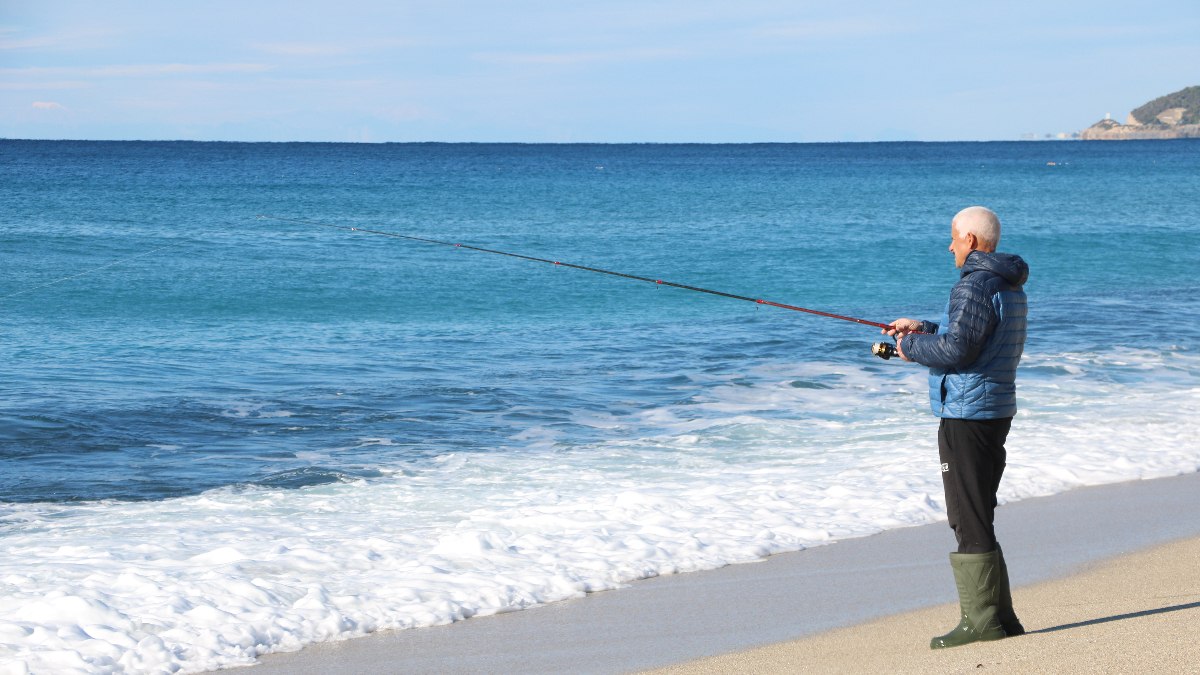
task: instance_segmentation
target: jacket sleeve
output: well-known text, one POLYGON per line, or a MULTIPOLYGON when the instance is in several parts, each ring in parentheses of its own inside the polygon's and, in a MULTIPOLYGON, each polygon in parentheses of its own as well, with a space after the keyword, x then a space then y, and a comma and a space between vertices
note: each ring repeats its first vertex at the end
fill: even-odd
POLYGON ((937 335, 919 334, 910 334, 903 339, 901 345, 905 355, 914 361, 928 367, 946 370, 958 369, 967 366, 977 358, 997 322, 996 312, 987 293, 980 285, 964 279, 952 289, 948 312, 949 320, 946 327, 937 335))

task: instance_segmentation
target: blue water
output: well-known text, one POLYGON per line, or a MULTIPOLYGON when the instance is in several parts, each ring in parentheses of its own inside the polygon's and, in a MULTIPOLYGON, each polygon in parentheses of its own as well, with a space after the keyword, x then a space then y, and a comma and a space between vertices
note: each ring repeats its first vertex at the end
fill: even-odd
POLYGON ((736 373, 763 364, 814 357, 887 369, 866 355, 873 329, 744 303, 447 247, 256 218, 263 214, 387 230, 612 269, 883 321, 902 315, 936 316, 955 273, 946 247, 949 218, 962 206, 982 202, 1000 213, 1006 228, 1002 247, 1031 262, 1032 350, 1089 349, 1112 345, 1194 348, 1186 332, 1198 316, 1194 255, 1200 248, 1200 143, 1189 141, 1106 143, 911 143, 780 145, 665 145, 285 144, 2 141, 0 149, 4 382, 0 395, 0 501, 153 500, 243 482, 285 486, 376 475, 378 466, 451 452, 521 452, 513 436, 534 423, 568 446, 637 430, 601 430, 571 421, 580 410, 622 417, 688 396, 671 385, 686 372, 736 373), (145 253, 140 257, 40 289, 42 284, 145 253), (358 447, 360 438, 391 438, 395 445, 358 447))
POLYGON ((1005 225, 1001 248, 1029 261, 1030 336, 1018 376, 1018 401, 1000 503, 1096 484, 1200 471, 1200 352, 1190 331, 1200 317, 1194 257, 1200 249, 1200 141, 752 145, 528 145, 37 142, 0 140, 0 558, 0 672, 195 672, 249 663, 265 652, 394 628, 417 628, 575 597, 649 576, 711 568, 946 517, 922 368, 869 355, 874 328, 750 303, 464 249, 275 219, 262 215, 379 230, 520 253, 886 322, 901 316, 937 319, 957 274, 947 247, 953 213, 972 203, 995 208, 1005 225))

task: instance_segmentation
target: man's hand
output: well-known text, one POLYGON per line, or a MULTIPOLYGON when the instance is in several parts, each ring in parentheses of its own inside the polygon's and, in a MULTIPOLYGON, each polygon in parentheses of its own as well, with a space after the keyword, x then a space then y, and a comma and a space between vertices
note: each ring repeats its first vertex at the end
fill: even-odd
POLYGON ((902 341, 905 336, 911 333, 920 331, 922 325, 922 321, 906 318, 900 318, 890 323, 888 328, 883 329, 881 332, 895 338, 897 355, 903 360, 911 363, 911 360, 904 352, 902 348, 902 341))
POLYGON ((906 318, 899 318, 890 323, 888 328, 883 329, 881 333, 894 337, 898 341, 908 334, 915 332, 919 332, 922 324, 922 321, 906 318))

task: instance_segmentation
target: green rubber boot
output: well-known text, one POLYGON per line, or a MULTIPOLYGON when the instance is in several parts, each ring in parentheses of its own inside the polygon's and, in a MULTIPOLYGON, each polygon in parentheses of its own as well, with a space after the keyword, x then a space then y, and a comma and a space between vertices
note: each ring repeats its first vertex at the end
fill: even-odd
POLYGON ((958 646, 980 641, 998 640, 1007 637, 998 620, 999 572, 999 555, 996 550, 985 554, 968 554, 950 553, 950 560, 959 596, 961 617, 960 623, 947 634, 931 639, 930 648, 935 649, 958 646))
POLYGON ((998 619, 1007 637, 1022 635, 1026 632, 1013 609, 1008 572, 1002 549, 997 543, 998 571, 998 619))

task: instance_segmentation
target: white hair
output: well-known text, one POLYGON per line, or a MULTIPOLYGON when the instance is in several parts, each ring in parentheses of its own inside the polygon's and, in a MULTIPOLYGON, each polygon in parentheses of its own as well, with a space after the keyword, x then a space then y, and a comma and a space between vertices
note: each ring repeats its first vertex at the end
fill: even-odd
POLYGON ((964 236, 969 233, 974 234, 980 243, 994 247, 999 244, 1001 233, 1001 226, 998 216, 988 208, 981 206, 970 206, 957 213, 952 221, 960 236, 964 236))

